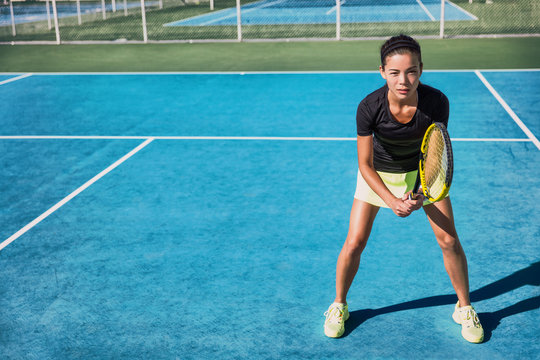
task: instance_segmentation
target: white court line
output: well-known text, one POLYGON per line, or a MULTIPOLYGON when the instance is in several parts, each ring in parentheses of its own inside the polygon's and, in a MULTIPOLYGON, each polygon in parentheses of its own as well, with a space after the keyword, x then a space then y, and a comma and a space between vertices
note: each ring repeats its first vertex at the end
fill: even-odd
POLYGON ((505 101, 481 73, 480 71, 476 70, 475 73, 488 89, 492 94, 499 102, 511 117, 527 136, 534 144, 540 151, 540 142, 515 113, 505 101))
POLYGON ((251 140, 278 141, 356 141, 356 137, 284 137, 262 136, 122 136, 80 135, 82 136, 74 135, 0 135, 0 140, 71 140, 99 140, 103 139, 112 140, 123 140, 148 139, 150 138, 156 140, 240 140, 238 141, 251 140))
POLYGON ((538 68, 528 68, 530 69, 524 68, 526 69, 478 69, 474 71, 489 72, 536 72, 540 71, 540 69, 538 68))
POLYGON ((283 137, 261 136, 160 136, 155 139, 164 140, 242 140, 240 141, 247 140, 278 141, 356 141, 356 138, 348 137, 283 137))
MULTIPOLYGON (((241 14, 243 15, 247 13, 251 12, 255 10, 260 9, 284 2, 286 0, 278 0, 276 1, 275 1, 263 4, 253 7, 248 8, 248 9, 241 10, 241 14)), ((237 16, 236 12, 232 13, 234 14, 227 15, 220 18, 210 20, 206 22, 200 24, 200 26, 204 26, 207 25, 226 19, 237 16)))
POLYGON ((477 17, 471 13, 457 5, 451 1, 450 0, 446 0, 446 2, 455 8, 469 16, 474 20, 479 20, 478 17, 477 17))
POLYGON ((0 251, 43 220, 53 213, 76 196, 100 179, 145 147, 151 142, 153 141, 153 138, 149 138, 118 160, 102 171, 77 189, 39 216, 22 228, 0 244, 0 251))
MULTIPOLYGON (((335 11, 336 11, 337 7, 337 5, 333 6, 330 10, 326 12, 326 15, 329 15, 335 11)), ((340 3, 340 5, 342 5, 346 3, 346 0, 341 0, 340 3)))
POLYGON ((97 140, 101 139, 108 140, 143 140, 151 138, 156 138, 151 136, 129 136, 89 135, 0 135, 0 139, 7 140, 11 139, 22 140, 28 139, 29 140, 45 140, 50 139, 55 140, 70 139, 85 140, 83 139, 97 140))
MULTIPOLYGON (((379 70, 318 70, 314 71, 174 71, 152 72, 63 72, 35 72, 31 75, 40 76, 65 76, 69 75, 86 76, 104 75, 109 76, 121 76, 158 75, 166 76, 173 75, 292 75, 316 75, 339 74, 380 74, 379 70)), ((422 73, 466 73, 478 71, 485 72, 539 72, 540 68, 529 68, 525 69, 424 69, 422 73)), ((18 73, 0 73, 0 75, 15 75, 18 73)))
MULTIPOLYGON (((62 140, 66 139, 81 140, 99 140, 103 139, 114 140, 140 140, 144 139, 165 140, 212 140, 257 141, 356 141, 357 137, 282 137, 260 136, 98 136, 88 136, 84 135, 80 136, 74 135, 47 135, 43 136, 37 135, 0 135, 0 140, 62 140)), ((450 140, 458 142, 531 142, 531 138, 453 138, 450 140)))
POLYGON ((531 139, 525 138, 452 138, 450 139, 454 142, 531 142, 531 139))
POLYGON ((235 17, 237 17, 237 12, 234 11, 234 9, 228 9, 230 14, 217 18, 211 19, 207 21, 201 23, 196 26, 205 26, 219 21, 235 17))
POLYGON ((422 2, 421 0, 416 0, 417 2, 430 18, 432 22, 437 20, 435 18, 425 6, 422 2))
POLYGON ((19 80, 33 75, 32 73, 27 73, 13 78, 2 81, 0 81, 0 85, 2 85, 19 80))
POLYGON ((181 20, 177 20, 169 23, 163 24, 163 26, 179 26, 177 25, 172 25, 172 24, 185 22, 189 20, 191 21, 192 20, 203 17, 210 17, 216 14, 222 13, 226 12, 231 11, 231 8, 227 8, 225 9, 216 11, 195 16, 187 18, 181 20))
MULTIPOLYGON (((225 9, 211 12, 187 18, 181 20, 177 20, 169 23, 164 24, 163 26, 180 26, 178 25, 171 25, 177 23, 181 23, 203 17, 211 17, 217 14, 226 12, 235 11, 235 8, 227 8, 225 9)), ((268 0, 262 0, 260 1, 254 2, 249 4, 249 5, 253 5, 259 3, 263 3, 267 1, 268 0)), ((233 16, 236 16, 236 12, 235 15, 233 16)))

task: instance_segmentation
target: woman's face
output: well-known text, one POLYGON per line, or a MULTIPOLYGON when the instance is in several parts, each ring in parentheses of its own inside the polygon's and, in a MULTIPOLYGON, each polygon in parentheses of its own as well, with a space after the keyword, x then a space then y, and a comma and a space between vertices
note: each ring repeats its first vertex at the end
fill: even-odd
POLYGON ((387 82, 389 90, 389 97, 393 100, 401 102, 413 99, 416 100, 416 91, 422 71, 422 66, 416 54, 407 53, 401 54, 397 54, 387 57, 385 67, 380 66, 380 71, 382 76, 387 82))

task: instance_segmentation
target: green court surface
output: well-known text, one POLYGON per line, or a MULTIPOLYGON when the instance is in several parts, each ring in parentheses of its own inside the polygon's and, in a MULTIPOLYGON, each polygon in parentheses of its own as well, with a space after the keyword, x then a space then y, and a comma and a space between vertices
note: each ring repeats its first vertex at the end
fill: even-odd
MULTIPOLYGON (((110 71, 114 72, 131 71, 304 71, 336 70, 377 70, 379 63, 378 50, 381 44, 380 40, 369 41, 265 43, 220 43, 196 44, 64 45, 59 46, 41 45, 0 45, 0 72, 65 72, 110 71)), ((536 68, 540 67, 540 37, 524 38, 420 40, 426 69, 495 69, 536 68)))

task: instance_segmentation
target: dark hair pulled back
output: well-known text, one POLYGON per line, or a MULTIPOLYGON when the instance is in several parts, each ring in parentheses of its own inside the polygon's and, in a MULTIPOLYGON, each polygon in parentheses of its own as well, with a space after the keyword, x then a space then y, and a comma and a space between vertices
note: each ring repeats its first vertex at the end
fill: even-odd
POLYGON ((380 51, 381 59, 381 64, 383 68, 386 64, 386 59, 388 56, 392 56, 396 54, 412 53, 417 55, 420 63, 422 63, 421 54, 421 49, 419 43, 414 39, 408 35, 400 34, 400 35, 392 37, 385 42, 381 47, 380 51))

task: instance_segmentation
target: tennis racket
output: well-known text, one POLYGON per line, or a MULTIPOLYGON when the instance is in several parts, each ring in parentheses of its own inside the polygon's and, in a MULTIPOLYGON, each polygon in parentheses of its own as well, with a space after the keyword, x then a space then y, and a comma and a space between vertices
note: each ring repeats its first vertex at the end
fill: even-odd
POLYGON ((443 199, 448 193, 451 185, 453 173, 453 155, 450 137, 444 124, 439 122, 435 122, 427 129, 423 139, 420 151, 419 168, 415 185, 412 192, 408 198, 415 199, 421 184, 422 190, 426 198, 433 202, 443 199))

